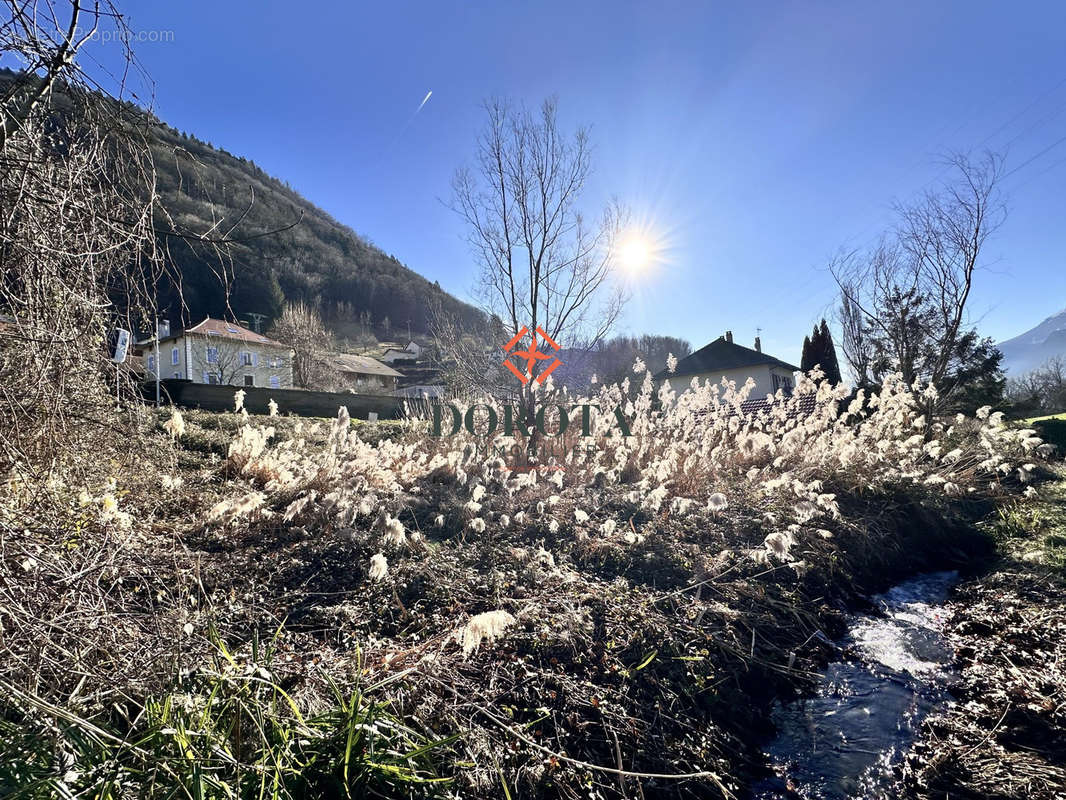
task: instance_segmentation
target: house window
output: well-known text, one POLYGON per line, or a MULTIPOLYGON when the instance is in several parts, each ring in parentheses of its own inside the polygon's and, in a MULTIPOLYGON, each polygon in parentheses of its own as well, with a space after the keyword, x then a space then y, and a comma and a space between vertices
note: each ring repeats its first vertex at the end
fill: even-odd
POLYGON ((173 374, 174 379, 179 379, 179 381, 182 377, 182 372, 180 371, 175 371, 173 374))
POLYGON ((269 384, 270 388, 276 389, 280 388, 280 380, 279 376, 275 375, 271 375, 269 378, 269 384))
POLYGON ((774 393, 775 392, 780 389, 780 384, 781 380, 780 376, 776 374, 772 374, 772 381, 774 393))
POLYGON ((212 373, 205 373, 205 378, 207 383, 214 385, 216 385, 220 383, 218 374, 212 373))
POLYGON ((254 376, 250 375, 244 375, 244 385, 248 387, 254 386, 254 376))
POLYGON ((240 354, 240 364, 243 366, 249 366, 253 365, 252 353, 243 350, 240 354))
POLYGON ((180 362, 180 352, 178 347, 173 347, 171 353, 171 365, 178 365, 180 362))
POLYGON ((154 374, 156 369, 156 363, 154 354, 148 357, 148 371, 154 374))
POLYGON ((217 347, 210 347, 210 346, 206 348, 206 359, 207 363, 218 363, 219 352, 217 347))

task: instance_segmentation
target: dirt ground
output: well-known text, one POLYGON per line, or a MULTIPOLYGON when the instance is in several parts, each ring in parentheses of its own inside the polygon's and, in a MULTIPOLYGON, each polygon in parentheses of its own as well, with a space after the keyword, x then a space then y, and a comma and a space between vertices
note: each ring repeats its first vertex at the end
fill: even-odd
POLYGON ((924 735, 906 764, 904 777, 909 796, 942 800, 1001 798, 1040 800, 1066 797, 1066 569, 1066 482, 1060 481, 1039 488, 1043 501, 1021 512, 1000 513, 991 525, 1003 555, 989 571, 959 587, 951 604, 953 616, 946 633, 956 650, 960 679, 954 690, 955 700, 946 711, 926 721, 924 735))

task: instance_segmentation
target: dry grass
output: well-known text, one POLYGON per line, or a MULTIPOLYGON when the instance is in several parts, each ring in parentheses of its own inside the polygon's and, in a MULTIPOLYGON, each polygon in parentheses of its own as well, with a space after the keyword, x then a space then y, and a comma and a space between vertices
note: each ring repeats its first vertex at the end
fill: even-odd
MULTIPOLYGON (((821 639, 834 636, 854 585, 877 589, 896 574, 950 558, 973 529, 964 521, 1019 489, 1016 465, 1032 457, 1039 443, 990 419, 953 421, 920 436, 903 387, 845 415, 834 392, 822 388, 818 412, 802 420, 783 412, 745 420, 729 413, 744 390, 709 391, 656 405, 648 388, 634 401, 635 435, 629 442, 598 428, 595 448, 534 474, 508 471, 467 436, 441 441, 427 436, 424 421, 352 428, 349 421, 186 414, 184 436, 174 444, 161 427, 169 412, 152 419, 153 439, 135 458, 98 470, 91 486, 52 486, 58 509, 47 524, 25 525, 37 512, 26 494, 12 493, 5 507, 3 680, 38 704, 8 703, 7 721, 39 719, 43 708, 66 710, 127 740, 144 729, 111 708, 144 709, 184 691, 181 677, 208 668, 222 648, 242 670, 257 669, 256 642, 271 641, 270 681, 308 718, 336 708, 336 687, 369 686, 367 700, 428 742, 459 736, 434 758, 450 785, 428 784, 423 788, 476 796, 620 796, 704 797, 742 792, 745 777, 762 768, 758 742, 772 699, 800 688, 826 657, 821 639)), ((239 749, 227 728, 221 741, 239 749)))

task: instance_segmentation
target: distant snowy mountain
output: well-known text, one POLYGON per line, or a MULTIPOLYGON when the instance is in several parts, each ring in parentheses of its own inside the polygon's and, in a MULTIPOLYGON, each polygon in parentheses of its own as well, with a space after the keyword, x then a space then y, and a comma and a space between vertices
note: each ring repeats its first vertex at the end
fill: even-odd
POLYGON ((998 347, 1004 356, 1003 367, 1009 374, 1017 376, 1039 367, 1052 357, 1058 356, 1066 358, 1066 309, 1049 317, 1032 329, 1018 336, 1000 343, 998 347))

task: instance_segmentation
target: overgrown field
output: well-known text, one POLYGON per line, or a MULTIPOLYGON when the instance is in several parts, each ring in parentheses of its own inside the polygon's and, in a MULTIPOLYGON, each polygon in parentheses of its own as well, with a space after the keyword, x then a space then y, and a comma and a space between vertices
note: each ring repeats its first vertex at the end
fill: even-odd
POLYGON ((801 690, 823 659, 854 596, 924 566, 966 563, 989 546, 972 522, 992 512, 1018 510, 1050 449, 1031 431, 1007 426, 999 413, 929 421, 917 414, 910 388, 890 380, 879 395, 854 397, 809 378, 757 416, 739 413, 751 387, 699 386, 677 397, 655 390, 639 363, 640 392, 630 401, 628 386, 607 386, 590 403, 623 411, 632 435, 624 437, 612 414, 592 415, 587 437, 578 423, 551 441, 558 457, 519 465, 468 432, 433 438, 425 418, 387 425, 352 424, 343 409, 335 420, 171 413, 142 419, 148 442, 114 440, 44 485, 14 473, 7 483, 2 515, 0 783, 26 796, 132 797, 391 796, 529 797, 730 796, 764 768, 758 749, 772 699, 801 690), (801 398, 814 395, 814 412, 803 413, 801 398))

